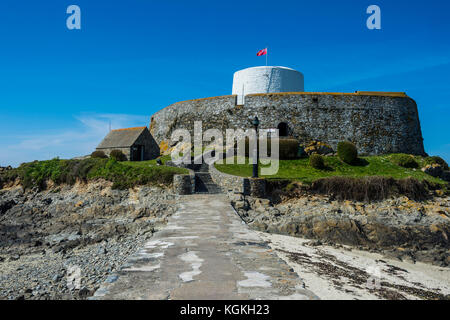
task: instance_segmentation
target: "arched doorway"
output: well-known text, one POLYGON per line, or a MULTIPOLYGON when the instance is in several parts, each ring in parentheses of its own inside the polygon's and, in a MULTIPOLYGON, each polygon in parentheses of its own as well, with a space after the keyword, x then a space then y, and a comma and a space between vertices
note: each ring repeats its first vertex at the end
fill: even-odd
POLYGON ((288 124, 284 122, 280 122, 282 123, 278 124, 277 128, 279 131, 279 136, 282 137, 287 137, 288 135, 288 124))

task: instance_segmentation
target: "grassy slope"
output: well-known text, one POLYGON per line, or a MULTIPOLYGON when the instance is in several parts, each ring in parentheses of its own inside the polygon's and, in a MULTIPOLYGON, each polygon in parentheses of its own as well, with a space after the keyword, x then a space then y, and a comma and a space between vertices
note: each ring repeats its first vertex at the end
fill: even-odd
POLYGON ((139 185, 170 185, 173 180, 173 175, 178 174, 185 174, 189 172, 186 169, 162 166, 156 166, 156 161, 149 161, 144 163, 118 162, 114 160, 104 159, 66 160, 53 159, 46 161, 37 161, 23 164, 18 168, 0 174, 0 188, 4 184, 13 181, 19 178, 22 184, 26 188, 34 188, 32 187, 44 188, 46 180, 51 180, 57 184, 73 184, 78 180, 82 180, 87 181, 102 178, 114 183, 113 188, 123 189, 139 185))
MULTIPOLYGON (((424 173, 419 169, 414 170, 401 167, 391 162, 389 156, 371 156, 361 158, 367 161, 366 165, 356 166, 351 166, 342 162, 336 157, 325 157, 326 170, 318 170, 309 166, 309 159, 285 160, 281 160, 278 174, 273 176, 266 176, 266 178, 273 179, 285 179, 298 180, 306 183, 310 183, 320 178, 335 176, 360 177, 367 176, 381 176, 392 177, 396 179, 411 177, 421 180, 425 179, 435 182, 443 184, 442 180, 432 177, 424 173)), ((248 177, 252 175, 252 165, 248 164, 242 165, 236 164, 232 165, 222 164, 216 164, 217 169, 225 173, 239 176, 248 177)), ((423 160, 420 156, 415 158, 422 166, 423 160)))

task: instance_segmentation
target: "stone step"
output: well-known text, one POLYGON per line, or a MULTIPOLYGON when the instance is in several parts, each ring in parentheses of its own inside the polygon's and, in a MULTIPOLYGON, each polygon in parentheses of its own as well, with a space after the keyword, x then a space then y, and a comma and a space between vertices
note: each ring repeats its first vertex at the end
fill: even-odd
POLYGON ((205 172, 200 173, 196 172, 195 175, 195 193, 209 194, 213 194, 222 193, 222 191, 220 187, 214 183, 209 173, 205 172))
POLYGON ((197 176, 199 180, 200 179, 205 183, 214 183, 209 173, 205 173, 199 174, 201 173, 196 173, 196 178, 197 176))
POLYGON ((199 168, 198 171, 199 172, 203 172, 208 173, 209 171, 209 166, 207 164, 203 163, 202 163, 199 168))

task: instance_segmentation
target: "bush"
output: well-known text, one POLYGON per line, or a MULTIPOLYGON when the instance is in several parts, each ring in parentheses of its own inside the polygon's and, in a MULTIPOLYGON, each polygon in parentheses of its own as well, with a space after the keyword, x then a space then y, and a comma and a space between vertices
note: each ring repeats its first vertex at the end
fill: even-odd
POLYGON ((300 158, 305 158, 309 155, 305 152, 305 148, 301 146, 299 146, 298 149, 297 154, 297 158, 302 159, 300 158))
POLYGON ((322 156, 317 154, 314 154, 310 156, 309 161, 310 166, 316 169, 321 170, 325 168, 324 160, 322 156))
POLYGON ((429 165, 438 164, 442 166, 444 170, 449 170, 449 166, 445 160, 438 156, 431 156, 433 157, 428 157, 426 158, 424 163, 425 165, 429 165))
MULTIPOLYGON (((291 139, 277 139, 279 143, 279 160, 285 160, 296 159, 299 153, 299 144, 298 140, 289 138, 291 139)), ((271 145, 272 141, 269 137, 269 139, 259 139, 259 146, 266 144, 267 148, 267 153, 270 157, 271 153, 271 145)), ((249 152, 249 139, 245 137, 245 157, 251 157, 253 152, 249 152)))
POLYGON ((356 146, 352 143, 351 142, 343 141, 344 142, 339 142, 337 148, 337 153, 340 160, 350 165, 356 163, 357 157, 358 159, 358 154, 356 146))
POLYGON ((91 158, 97 158, 104 159, 108 158, 104 152, 102 151, 94 151, 93 153, 92 151, 91 158))
POLYGON ((391 156, 391 161, 397 165, 406 168, 418 168, 419 166, 418 162, 416 161, 412 155, 404 154, 394 154, 392 155, 391 156))
MULTIPOLYGON (((293 159, 297 158, 299 151, 299 144, 298 140, 294 139, 279 139, 279 152, 280 160, 286 160, 293 159)), ((270 147, 271 141, 269 138, 267 142, 268 144, 268 148, 270 151, 270 147)))
POLYGON ((124 153, 120 150, 112 150, 110 154, 110 158, 119 161, 126 161, 128 160, 124 153))

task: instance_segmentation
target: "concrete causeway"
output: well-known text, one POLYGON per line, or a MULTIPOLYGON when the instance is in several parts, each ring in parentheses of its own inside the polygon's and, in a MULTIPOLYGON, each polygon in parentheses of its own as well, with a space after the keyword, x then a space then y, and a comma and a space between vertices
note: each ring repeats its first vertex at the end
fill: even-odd
POLYGON ((170 217, 167 226, 155 234, 140 251, 135 254, 117 275, 110 276, 105 284, 97 291, 92 299, 155 299, 224 300, 267 299, 274 300, 283 299, 318 299, 316 295, 305 289, 301 279, 270 247, 257 233, 249 229, 237 215, 224 194, 206 195, 208 194, 182 196, 180 207, 176 213, 170 217))

